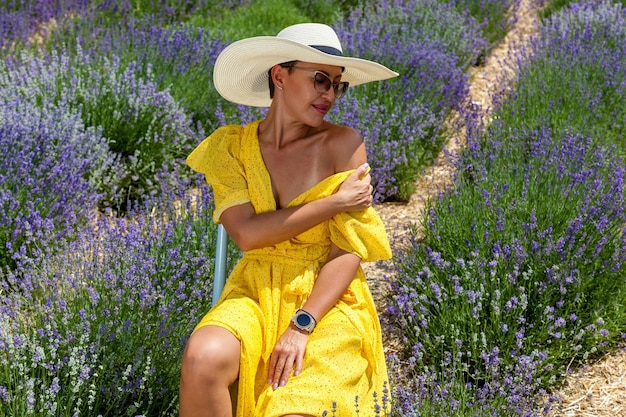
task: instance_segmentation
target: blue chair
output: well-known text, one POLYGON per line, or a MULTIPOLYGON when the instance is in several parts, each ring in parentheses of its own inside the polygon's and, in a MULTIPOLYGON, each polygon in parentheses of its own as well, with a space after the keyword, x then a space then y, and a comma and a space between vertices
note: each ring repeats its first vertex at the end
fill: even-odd
MULTIPOLYGON (((218 224, 217 229, 217 233, 216 252, 214 268, 214 279, 212 299, 212 305, 215 305, 221 295, 226 279, 228 243, 228 235, 222 224, 218 224)), ((235 416, 238 393, 238 380, 229 388, 233 410, 233 414, 235 416)))
POLYGON ((217 233, 216 252, 214 268, 214 278, 212 300, 212 305, 215 305, 222 292, 226 278, 227 264, 228 235, 222 224, 218 224, 217 229, 217 233))

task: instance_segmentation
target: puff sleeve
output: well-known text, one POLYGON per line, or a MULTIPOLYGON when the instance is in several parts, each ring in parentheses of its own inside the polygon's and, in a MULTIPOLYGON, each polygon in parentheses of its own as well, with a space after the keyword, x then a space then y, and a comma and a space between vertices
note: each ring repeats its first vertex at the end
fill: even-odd
POLYGON ((330 222, 330 227, 331 239, 338 247, 347 252, 352 253, 358 256, 365 262, 370 262, 381 260, 390 259, 392 255, 388 239, 384 225, 379 215, 372 207, 363 211, 357 212, 342 212, 332 218, 330 222))
POLYGON ((241 140, 243 132, 243 126, 228 125, 219 128, 197 146, 189 155, 186 160, 187 165, 194 170, 204 174, 207 182, 213 189, 215 204, 215 210, 213 214, 214 223, 219 223, 220 216, 227 209, 234 206, 250 202, 247 181, 244 168, 239 156, 241 149, 241 140))

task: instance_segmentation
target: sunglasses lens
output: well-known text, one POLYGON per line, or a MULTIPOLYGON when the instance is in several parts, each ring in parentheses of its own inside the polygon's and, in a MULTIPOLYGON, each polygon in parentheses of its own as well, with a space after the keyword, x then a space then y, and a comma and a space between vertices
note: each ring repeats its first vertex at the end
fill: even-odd
POLYGON ((338 99, 344 96, 348 88, 349 84, 348 82, 341 82, 333 84, 330 78, 325 74, 321 72, 315 71, 314 78, 314 87, 317 92, 322 93, 328 92, 330 88, 333 87, 336 99, 338 99))
POLYGON ((314 87, 318 92, 323 93, 327 92, 330 88, 332 84, 331 80, 324 74, 320 72, 316 72, 314 78, 314 87))
POLYGON ((335 93, 336 99, 338 99, 344 96, 347 91, 349 84, 348 82, 341 82, 335 85, 335 93))

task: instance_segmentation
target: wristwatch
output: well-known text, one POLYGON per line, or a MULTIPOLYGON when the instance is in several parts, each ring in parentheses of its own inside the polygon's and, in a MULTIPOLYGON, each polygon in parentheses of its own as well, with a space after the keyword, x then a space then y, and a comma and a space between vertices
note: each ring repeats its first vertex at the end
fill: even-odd
POLYGON ((309 313, 303 310, 298 310, 292 319, 292 323, 299 329, 307 332, 308 333, 312 332, 316 325, 316 321, 314 317, 309 313))

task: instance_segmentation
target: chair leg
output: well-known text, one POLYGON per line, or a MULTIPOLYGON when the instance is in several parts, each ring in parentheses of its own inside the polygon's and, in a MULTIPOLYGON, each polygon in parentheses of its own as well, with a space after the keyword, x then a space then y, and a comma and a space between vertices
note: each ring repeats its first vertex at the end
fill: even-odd
POLYGON ((227 259, 228 235, 222 224, 219 224, 217 228, 216 254, 215 259, 215 264, 213 288, 212 305, 215 305, 220 296, 226 279, 227 259))

